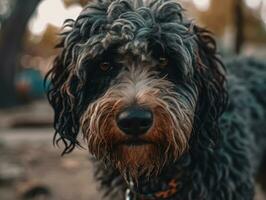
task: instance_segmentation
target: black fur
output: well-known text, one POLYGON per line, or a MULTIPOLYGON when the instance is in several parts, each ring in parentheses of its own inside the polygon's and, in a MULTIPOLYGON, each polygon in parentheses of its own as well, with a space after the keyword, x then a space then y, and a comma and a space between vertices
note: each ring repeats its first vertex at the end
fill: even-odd
MULTIPOLYGON (((192 134, 189 144, 189 150, 177 161, 170 162, 162 171, 159 176, 148 180, 144 177, 139 179, 139 183, 135 190, 142 194, 148 194, 161 189, 172 178, 178 178, 179 187, 177 194, 169 199, 188 200, 252 200, 254 193, 254 177, 265 152, 266 140, 265 126, 266 86, 266 64, 254 59, 244 58, 234 59, 226 62, 228 77, 226 74, 224 65, 217 53, 215 41, 209 32, 184 19, 182 7, 174 1, 162 0, 154 0, 145 8, 137 8, 128 0, 118 0, 114 1, 105 0, 89 4, 76 21, 68 20, 65 24, 66 31, 62 33, 62 42, 57 46, 63 50, 55 61, 54 65, 47 77, 51 82, 48 99, 55 111, 55 142, 63 141, 65 145, 64 153, 70 153, 79 143, 77 137, 80 130, 80 118, 90 103, 105 93, 114 78, 122 68, 116 61, 119 57, 117 49, 124 45, 134 41, 141 41, 145 44, 144 51, 152 52, 152 56, 155 60, 162 55, 168 58, 172 67, 164 71, 160 71, 161 77, 165 76, 177 86, 181 84, 190 86, 184 90, 192 93, 197 90, 198 96, 192 134), (101 72, 97 67, 102 60, 112 62, 115 67, 112 71, 105 73, 101 72), (109 31, 115 32, 119 37, 118 39, 106 40, 109 31), (121 23, 117 22, 119 18, 125 19, 121 23)), ((98 170, 96 174, 107 194, 113 199, 122 194, 127 186, 116 169, 106 168, 100 163, 96 162, 98 170)))

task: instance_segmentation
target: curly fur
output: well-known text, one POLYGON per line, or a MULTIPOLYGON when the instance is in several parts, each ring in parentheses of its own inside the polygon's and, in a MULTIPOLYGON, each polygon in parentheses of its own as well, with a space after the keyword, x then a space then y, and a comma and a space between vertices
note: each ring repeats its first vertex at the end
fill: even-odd
POLYGON ((77 137, 81 127, 88 144, 90 152, 99 159, 96 176, 101 182, 102 186, 108 188, 106 194, 113 198, 118 198, 128 185, 120 176, 133 177, 138 183, 135 189, 138 193, 147 194, 162 188, 167 181, 173 177, 178 179, 178 191, 172 199, 210 199, 225 200, 253 199, 254 176, 265 151, 265 112, 266 68, 264 63, 248 59, 228 61, 228 89, 226 85, 226 76, 224 64, 218 56, 214 39, 208 31, 197 26, 183 17, 183 10, 179 3, 173 0, 136 1, 124 0, 100 0, 86 6, 76 21, 67 19, 59 46, 62 50, 47 77, 50 81, 48 99, 55 111, 54 125, 56 143, 62 141, 65 145, 64 153, 69 153, 79 144, 77 137), (149 135, 145 138, 157 145, 132 151, 116 148, 117 144, 125 139, 116 127, 114 120, 117 113, 126 106, 132 104, 132 98, 139 104, 154 107, 155 114, 159 119, 149 135), (109 61, 114 68, 106 73, 99 70, 99 64, 104 61, 109 61), (159 57, 166 57, 169 62, 165 69, 158 69, 159 57), (137 155, 142 153, 146 158, 144 162, 137 155), (102 161, 107 165, 107 169, 103 166, 102 161), (142 170, 137 169, 141 164, 142 170), (167 134, 162 136, 162 132, 167 134))

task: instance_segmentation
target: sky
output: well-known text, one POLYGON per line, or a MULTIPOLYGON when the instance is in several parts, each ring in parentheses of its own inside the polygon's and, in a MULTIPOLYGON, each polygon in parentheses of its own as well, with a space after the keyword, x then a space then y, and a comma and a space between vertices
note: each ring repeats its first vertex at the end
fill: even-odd
MULTIPOLYGON (((38 35, 42 34, 45 31, 48 24, 51 24, 55 26, 60 27, 62 26, 65 19, 70 18, 74 19, 78 16, 82 9, 80 5, 74 5, 68 8, 65 7, 62 1, 63 0, 44 0, 39 6, 35 15, 31 20, 29 24, 29 27, 33 34, 38 35)), ((245 0, 246 5, 253 9, 259 9, 261 17, 265 23, 266 25, 266 0, 245 0)), ((195 5, 199 10, 204 11, 208 10, 211 0, 192 0, 195 5)), ((185 1, 191 1, 189 0, 182 0, 185 1)))
POLYGON ((33 34, 38 35, 39 35, 45 31, 48 24, 51 24, 55 26, 60 27, 62 26, 64 21, 69 18, 74 19, 76 19, 82 9, 82 7, 78 5, 74 5, 68 8, 65 7, 62 0, 44 0, 46 1, 42 1, 42 2, 37 9, 35 16, 32 18, 29 24, 29 27, 33 34))

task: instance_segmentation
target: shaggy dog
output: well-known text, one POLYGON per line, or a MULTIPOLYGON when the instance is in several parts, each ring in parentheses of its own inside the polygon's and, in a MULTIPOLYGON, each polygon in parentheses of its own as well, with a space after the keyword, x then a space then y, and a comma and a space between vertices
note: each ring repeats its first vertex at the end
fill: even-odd
POLYGON ((76 21, 72 20, 66 21, 60 44, 61 52, 47 76, 50 82, 48 98, 55 112, 54 124, 56 143, 62 141, 66 147, 63 153, 69 153, 77 146, 81 146, 77 136, 81 130, 86 141, 90 152, 96 159, 96 177, 105 189, 105 195, 113 199, 122 199, 125 193, 127 199, 147 200, 151 199, 186 200, 252 200, 254 195, 254 181, 266 147, 265 107, 266 103, 266 65, 255 60, 242 58, 227 62, 229 75, 226 75, 225 66, 217 54, 215 41, 209 32, 199 27, 183 17, 183 10, 179 3, 173 0, 134 1, 130 0, 99 0, 86 6, 76 21))

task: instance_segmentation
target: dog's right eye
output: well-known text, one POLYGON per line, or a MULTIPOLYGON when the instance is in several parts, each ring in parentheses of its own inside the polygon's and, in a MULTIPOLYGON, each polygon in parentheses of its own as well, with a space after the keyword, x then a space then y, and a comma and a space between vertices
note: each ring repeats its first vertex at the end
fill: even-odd
POLYGON ((168 65, 168 59, 164 57, 160 57, 159 62, 159 66, 161 69, 165 69, 168 65))
POLYGON ((111 66, 109 62, 104 62, 100 63, 100 69, 105 72, 109 71, 111 68, 111 66))

